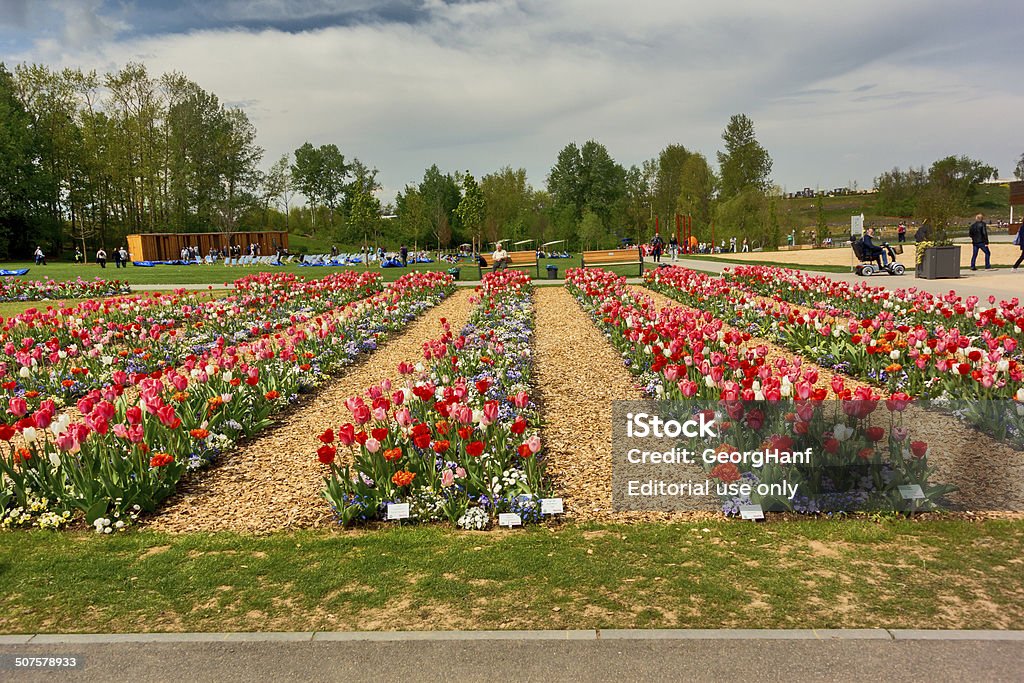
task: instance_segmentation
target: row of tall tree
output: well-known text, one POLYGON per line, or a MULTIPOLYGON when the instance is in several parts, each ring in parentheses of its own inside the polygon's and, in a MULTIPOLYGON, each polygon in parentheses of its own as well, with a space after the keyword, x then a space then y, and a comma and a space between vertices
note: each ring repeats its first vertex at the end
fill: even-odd
POLYGON ((486 247, 496 240, 560 241, 569 249, 611 246, 624 237, 646 240, 658 226, 669 233, 676 213, 691 215, 697 232, 708 239, 715 224, 721 236, 742 235, 763 242, 771 242, 770 157, 756 139, 752 121, 743 114, 733 116, 724 130, 717 174, 703 155, 680 144, 668 145, 653 159, 625 168, 597 141, 567 144, 559 153, 542 189, 531 186, 524 170, 505 167, 476 179, 469 171, 450 173, 431 165, 419 182, 407 185, 386 208, 380 204, 378 170, 346 156, 334 143, 317 146, 307 142, 262 171, 263 151, 256 143, 256 130, 241 107, 231 106, 178 72, 152 76, 143 64, 133 63, 107 74, 72 69, 54 70, 42 65, 18 65, 10 72, 0 63, 0 256, 26 256, 40 243, 51 254, 75 244, 88 253, 98 246, 112 247, 132 232, 235 231, 245 229, 286 229, 350 245, 406 242, 412 246, 448 248, 466 242, 486 247))
POLYGON ((264 152, 256 143, 256 130, 241 108, 229 106, 178 72, 152 78, 143 65, 131 63, 119 71, 103 75, 74 69, 52 70, 42 65, 18 65, 12 72, 0 66, 0 255, 23 255, 39 243, 56 252, 72 241, 82 246, 114 245, 128 232, 235 230, 244 214, 258 206, 263 176, 259 166, 264 152))
POLYGON ((524 169, 502 168, 477 180, 469 173, 444 174, 436 165, 427 169, 420 183, 407 185, 396 197, 396 221, 388 236, 400 242, 445 248, 463 243, 487 246, 499 239, 510 243, 532 239, 535 244, 558 243, 557 248, 575 249, 602 248, 619 244, 622 238, 645 241, 659 228, 664 237, 674 230, 675 214, 691 215, 696 235, 709 242, 715 225, 721 226, 715 236, 743 235, 760 244, 769 242, 771 222, 768 218, 771 158, 755 138, 752 120, 742 114, 732 117, 723 134, 724 149, 718 155, 719 173, 715 173, 705 156, 676 143, 666 146, 657 157, 627 168, 613 159, 607 148, 599 142, 569 143, 560 151, 542 189, 531 187, 524 169))

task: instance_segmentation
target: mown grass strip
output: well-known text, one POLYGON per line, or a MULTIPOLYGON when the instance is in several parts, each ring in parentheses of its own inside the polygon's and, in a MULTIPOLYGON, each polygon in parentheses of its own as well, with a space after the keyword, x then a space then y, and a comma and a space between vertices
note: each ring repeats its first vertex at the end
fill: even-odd
POLYGON ((105 538, 86 533, 13 532, 0 534, 0 633, 46 632, 471 629, 796 627, 811 628, 1024 628, 1024 580, 1021 573, 1024 521, 848 520, 814 520, 762 525, 721 521, 623 526, 568 526, 479 534, 434 527, 393 528, 363 532, 312 531, 256 537, 223 533, 174 536, 143 531, 105 538))

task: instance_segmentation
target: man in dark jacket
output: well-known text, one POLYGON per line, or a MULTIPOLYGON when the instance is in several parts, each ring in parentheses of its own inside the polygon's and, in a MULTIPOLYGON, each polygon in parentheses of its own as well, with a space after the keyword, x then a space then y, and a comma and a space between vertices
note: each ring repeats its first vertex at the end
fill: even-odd
POLYGON ((888 261, 886 251, 882 248, 874 243, 874 228, 868 227, 862 240, 863 252, 865 260, 874 260, 879 257, 881 258, 881 264, 884 269, 888 265, 888 261))
POLYGON ((971 271, 977 270, 976 263, 978 252, 981 251, 985 254, 985 270, 991 269, 990 258, 989 240, 986 223, 983 220, 983 214, 976 214, 976 219, 969 229, 969 235, 971 239, 973 248, 971 263, 971 271))

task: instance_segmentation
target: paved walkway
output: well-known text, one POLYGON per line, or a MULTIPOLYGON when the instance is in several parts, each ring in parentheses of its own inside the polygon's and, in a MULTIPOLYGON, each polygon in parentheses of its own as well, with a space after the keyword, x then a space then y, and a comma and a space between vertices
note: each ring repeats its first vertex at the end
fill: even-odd
POLYGON ((54 680, 54 669, 14 670, 14 657, 77 657, 82 664, 76 670, 63 672, 62 679, 81 681, 301 680, 305 681, 378 680, 387 681, 488 680, 687 681, 751 680, 766 681, 866 680, 906 681, 939 680, 1017 681, 1024 677, 1024 632, 894 631, 881 629, 827 631, 590 631, 223 634, 127 634, 104 636, 0 636, 0 678, 13 681, 54 680))
MULTIPOLYGON (((814 271, 805 271, 817 275, 822 275, 835 280, 855 283, 869 280, 871 285, 892 288, 915 288, 937 294, 945 294, 952 290, 963 296, 974 295, 983 298, 993 295, 1000 299, 1007 299, 1024 296, 1024 269, 1017 273, 1004 269, 970 271, 964 268, 961 279, 928 280, 915 278, 912 270, 902 276, 879 275, 866 278, 850 273, 837 273, 814 271)), ((675 261, 663 258, 662 264, 675 265, 709 272, 720 273, 723 269, 747 264, 729 263, 699 259, 679 259, 675 261)), ((648 258, 646 268, 656 267, 648 258)), ((803 270, 795 266, 795 270, 803 270)))

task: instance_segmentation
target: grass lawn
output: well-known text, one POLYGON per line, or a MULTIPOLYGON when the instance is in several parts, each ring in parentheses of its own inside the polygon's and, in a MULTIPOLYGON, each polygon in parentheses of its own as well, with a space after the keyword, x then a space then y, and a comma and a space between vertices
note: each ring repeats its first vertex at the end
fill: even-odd
POLYGON ((748 265, 769 266, 793 269, 795 268, 806 271, 837 273, 847 273, 851 272, 850 266, 844 266, 821 264, 799 264, 787 263, 782 261, 738 259, 725 256, 697 255, 687 255, 686 259, 700 260, 724 263, 748 265))
POLYGON ((0 633, 147 631, 348 630, 681 627, 821 627, 1024 628, 1024 521, 921 521, 860 519, 756 524, 721 521, 648 525, 538 528, 494 533, 455 532, 441 527, 392 528, 375 531, 307 531, 252 538, 228 534, 170 536, 142 531, 111 537, 88 533, 0 532, 0 633))
MULTIPOLYGON (((35 266, 30 263, 9 263, 4 266, 10 269, 29 267, 30 271, 22 280, 40 280, 48 278, 59 281, 73 280, 79 277, 90 279, 98 277, 111 280, 124 280, 132 284, 156 285, 205 284, 229 283, 238 278, 261 271, 294 273, 309 278, 322 277, 330 273, 345 270, 353 270, 360 272, 371 270, 382 273, 385 281, 390 282, 409 272, 447 270, 453 266, 447 263, 416 264, 405 268, 394 268, 382 269, 374 266, 326 267, 300 267, 294 264, 277 267, 265 266, 226 267, 222 265, 158 266, 147 268, 129 266, 123 269, 116 269, 110 266, 103 270, 94 264, 82 265, 54 262, 46 266, 35 266)), ((540 279, 546 278, 546 265, 551 264, 557 266, 561 278, 568 267, 579 267, 580 261, 577 255, 567 259, 542 260, 540 264, 540 279)), ((475 263, 465 261, 460 264, 462 280, 477 280, 477 270, 475 263)), ((638 274, 638 266, 619 266, 610 269, 625 275, 634 276, 638 274)), ((536 277, 536 270, 529 269, 530 274, 536 277)))

